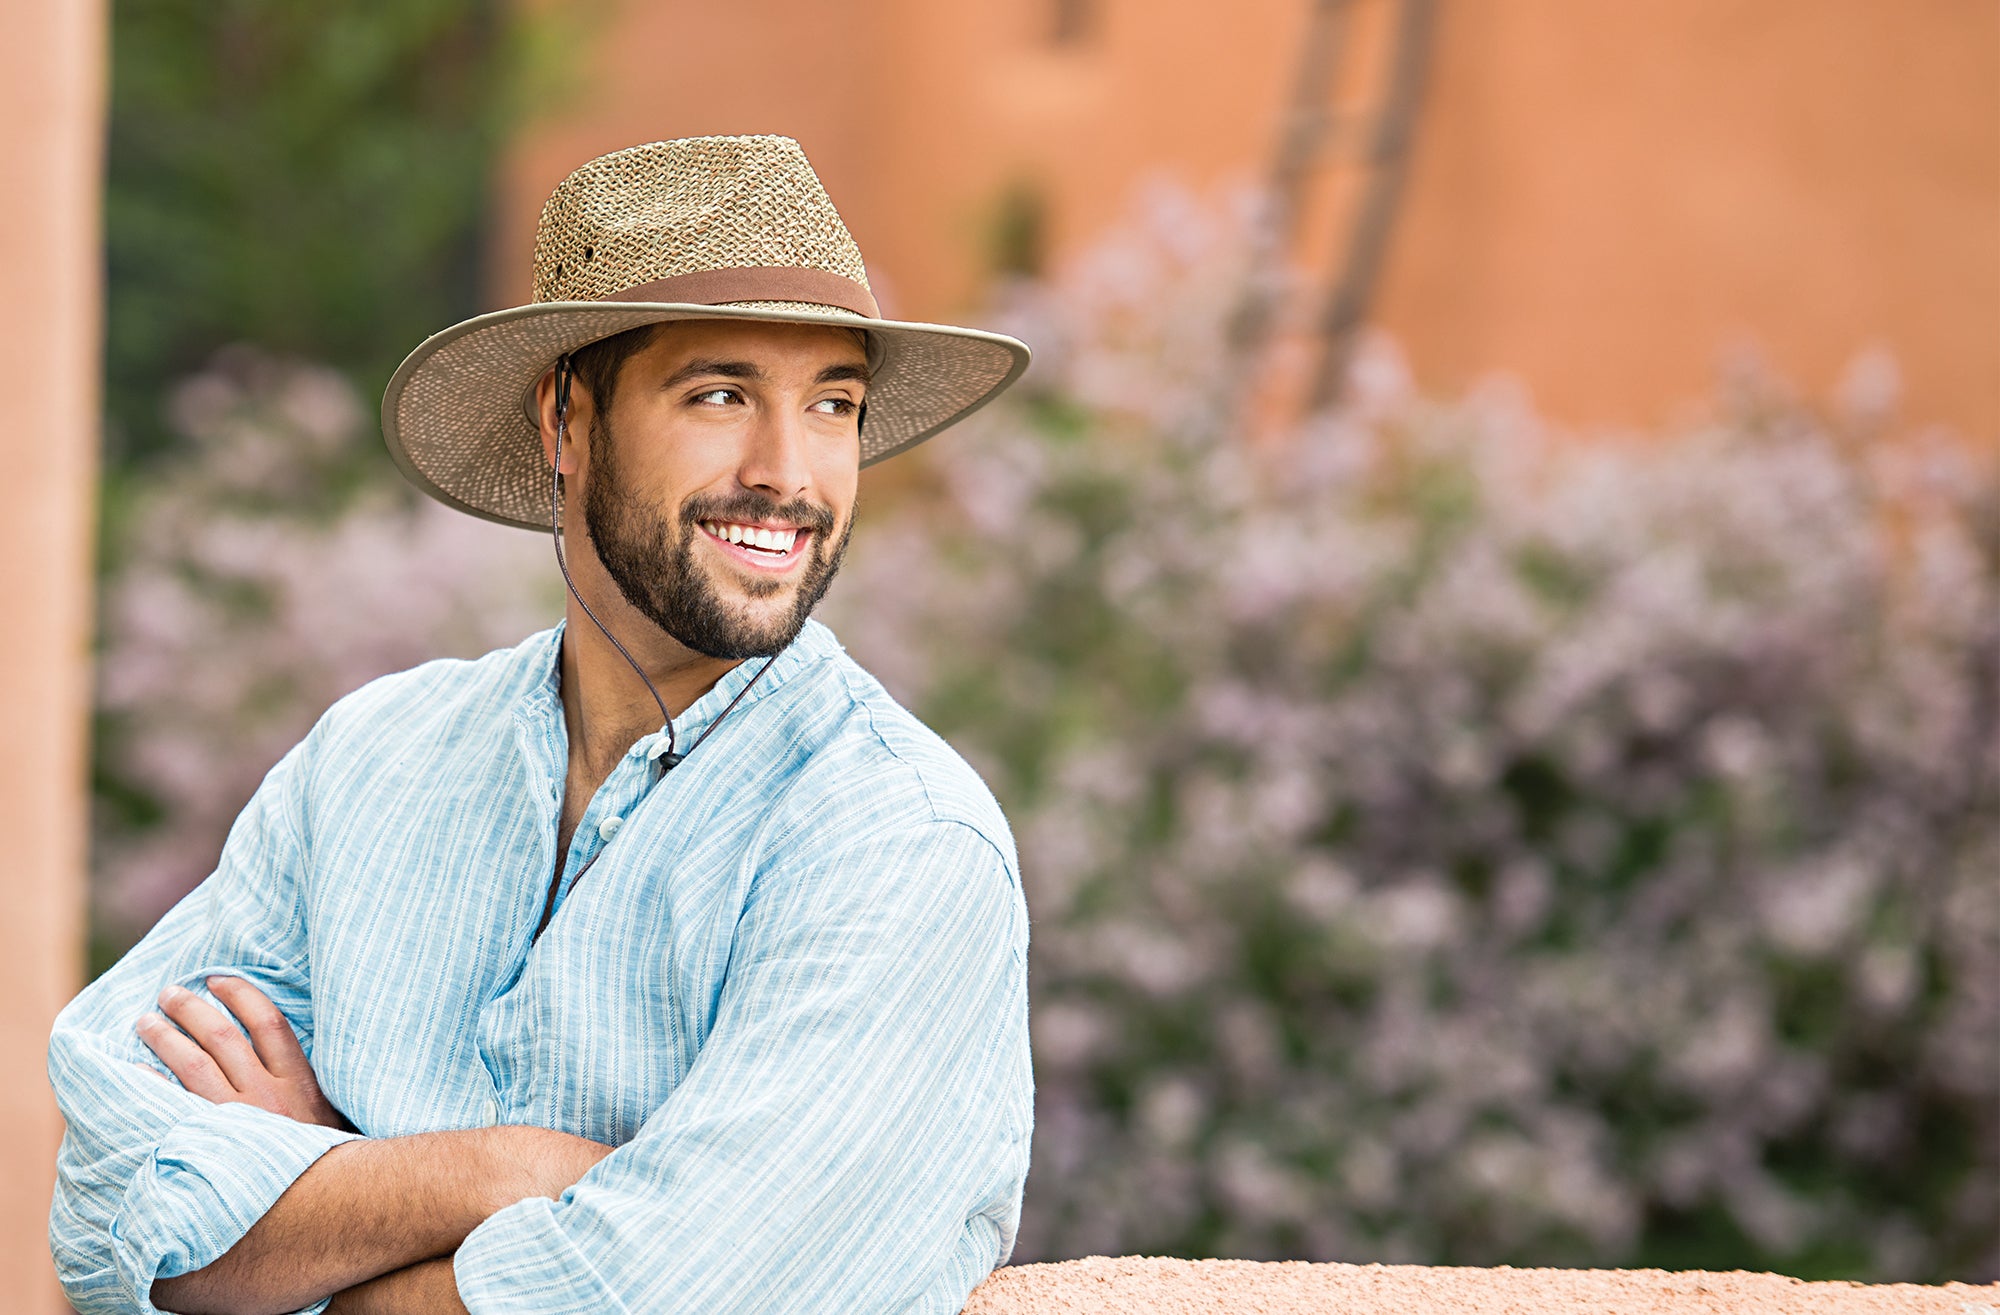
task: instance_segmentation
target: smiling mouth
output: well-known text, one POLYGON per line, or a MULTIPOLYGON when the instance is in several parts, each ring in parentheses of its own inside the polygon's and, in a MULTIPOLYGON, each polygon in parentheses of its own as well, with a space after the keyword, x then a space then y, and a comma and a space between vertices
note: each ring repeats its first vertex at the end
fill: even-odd
POLYGON ((699 526, 706 534, 725 548, 732 557, 763 569, 783 569, 801 557, 812 533, 812 529, 797 527, 774 528, 719 521, 702 521, 699 526))

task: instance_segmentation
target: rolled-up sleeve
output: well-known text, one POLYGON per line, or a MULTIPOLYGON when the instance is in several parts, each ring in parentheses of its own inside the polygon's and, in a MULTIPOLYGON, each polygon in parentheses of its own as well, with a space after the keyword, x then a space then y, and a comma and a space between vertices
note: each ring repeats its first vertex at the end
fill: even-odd
POLYGON ((460 1295, 474 1315, 520 1312, 953 1311, 1012 1247, 1026 1171, 1033 1089, 1027 1049, 1026 913, 1012 861, 979 830, 959 822, 931 821, 884 830, 790 869, 759 874, 746 903, 712 1029, 684 1082, 639 1132, 559 1200, 531 1199, 494 1214, 464 1242, 455 1260, 460 1295))
POLYGON ((300 892, 302 857, 299 822, 304 745, 275 767, 234 826, 216 872, 165 916, 134 950, 68 1005, 56 1020, 49 1051, 49 1076, 66 1122, 49 1236, 60 1279, 81 1313, 150 1311, 153 1281, 198 1270, 227 1252, 321 1154, 354 1135, 301 1123, 243 1104, 215 1105, 184 1090, 138 1039, 134 1026, 170 981, 204 993, 207 976, 224 973, 245 977, 281 1007, 310 1050, 311 1015, 300 892))

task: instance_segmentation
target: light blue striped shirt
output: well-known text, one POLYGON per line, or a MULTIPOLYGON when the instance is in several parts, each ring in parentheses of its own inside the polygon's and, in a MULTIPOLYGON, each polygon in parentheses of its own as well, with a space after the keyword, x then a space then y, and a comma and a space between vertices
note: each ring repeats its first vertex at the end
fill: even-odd
MULTIPOLYGON (((327 1097, 372 1138, 508 1122, 560 1129, 620 1147, 559 1200, 528 1199, 490 1216, 456 1252, 457 1286, 471 1312, 953 1311, 1013 1247, 1033 1111, 1026 996, 1027 921, 1012 841, 999 809, 974 772, 811 623, 714 734, 669 774, 655 771, 664 735, 638 741, 589 802, 568 853, 552 922, 533 940, 551 880, 568 750, 556 678, 560 627, 473 662, 441 661, 377 681, 339 702, 273 770, 233 828, 216 871, 56 1020, 49 1074, 68 1124, 51 1222, 51 1243, 69 1297, 82 1312, 151 1311, 150 1284, 206 1266, 231 1247, 317 1157, 349 1136, 237 1104, 215 1105, 130 1066, 153 1061, 133 1029, 163 986, 234 972, 264 989, 295 1025, 327 1097)), ((716 716, 763 663, 737 666, 678 720, 683 746, 716 716)))

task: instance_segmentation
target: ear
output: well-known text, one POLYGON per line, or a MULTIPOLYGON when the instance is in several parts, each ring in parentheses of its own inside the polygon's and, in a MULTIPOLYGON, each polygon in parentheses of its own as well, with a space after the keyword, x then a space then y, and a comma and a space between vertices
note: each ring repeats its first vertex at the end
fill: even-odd
MULTIPOLYGON (((545 463, 554 465, 557 428, 555 369, 551 368, 542 375, 536 386, 536 407, 545 463)), ((588 409, 585 392, 572 381, 568 426, 565 433, 560 474, 574 476, 579 468, 578 450, 580 433, 584 427, 579 420, 588 409)))

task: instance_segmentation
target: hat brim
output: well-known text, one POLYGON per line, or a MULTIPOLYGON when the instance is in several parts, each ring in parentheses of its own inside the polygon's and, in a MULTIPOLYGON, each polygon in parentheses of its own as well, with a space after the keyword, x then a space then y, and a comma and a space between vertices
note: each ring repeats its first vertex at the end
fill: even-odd
POLYGON ((690 304, 579 301, 539 303, 485 314, 446 329, 418 346, 392 375, 382 401, 382 429, 391 456, 411 483, 449 506, 498 523, 536 530, 549 529, 549 468, 538 430, 522 404, 540 378, 564 353, 635 327, 685 320, 742 320, 825 325, 858 329, 869 335, 871 372, 860 464, 869 465, 915 446, 982 407, 1021 375, 1031 359, 1026 345, 1007 335, 962 327, 876 319, 805 303, 690 304))

